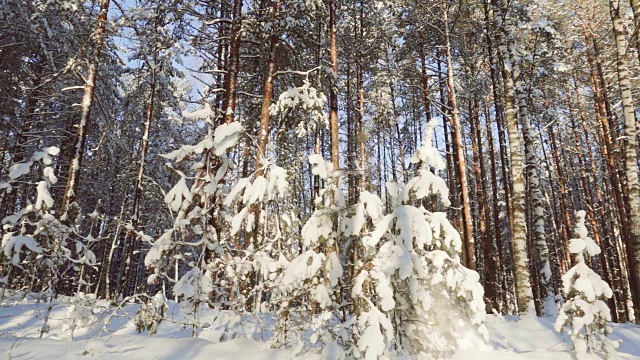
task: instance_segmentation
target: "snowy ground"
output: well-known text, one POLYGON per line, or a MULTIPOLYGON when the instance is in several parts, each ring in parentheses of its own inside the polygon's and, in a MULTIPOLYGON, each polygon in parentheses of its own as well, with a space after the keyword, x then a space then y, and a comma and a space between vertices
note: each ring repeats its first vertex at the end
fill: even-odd
MULTIPOLYGON (((22 301, 9 304, 5 301, 0 311, 0 359, 184 359, 289 359, 300 353, 300 349, 271 349, 268 342, 261 341, 272 337, 267 328, 268 318, 247 318, 238 326, 238 317, 209 310, 203 312, 201 322, 207 328, 199 329, 197 338, 192 338, 192 327, 183 325, 187 319, 177 306, 170 306, 168 317, 158 328, 158 333, 152 337, 147 334, 138 334, 131 320, 135 317, 136 305, 126 306, 126 313, 118 310, 105 329, 103 325, 115 311, 107 308, 107 304, 91 318, 85 316, 85 322, 77 325, 72 341, 67 305, 61 304, 54 307, 50 316, 50 329, 43 339, 38 339, 46 310, 46 304, 38 304, 33 301, 22 301)), ((491 337, 491 342, 484 347, 461 350, 455 355, 454 360, 465 360, 469 359, 514 360, 524 359, 555 360, 574 359, 563 336, 553 331, 553 318, 525 318, 518 321, 513 317, 488 316, 486 321, 491 337)), ((613 324, 613 340, 622 340, 619 352, 622 359, 640 359, 640 327, 628 324, 619 325, 613 324)), ((304 359, 320 359, 319 354, 302 349, 304 359)))

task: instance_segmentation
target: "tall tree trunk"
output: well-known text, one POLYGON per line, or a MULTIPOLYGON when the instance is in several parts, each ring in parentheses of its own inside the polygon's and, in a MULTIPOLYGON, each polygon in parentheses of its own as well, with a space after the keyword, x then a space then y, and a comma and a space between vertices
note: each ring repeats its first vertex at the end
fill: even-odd
MULTIPOLYGON (((528 113, 527 95, 523 80, 523 73, 519 67, 519 60, 515 52, 514 35, 511 30, 504 36, 507 36, 507 48, 513 69, 515 88, 518 107, 518 115, 522 129, 524 140, 525 159, 526 169, 526 181, 531 193, 532 201, 532 212, 533 242, 536 248, 540 263, 537 267, 539 272, 540 286, 540 304, 544 304, 547 296, 550 295, 551 267, 549 259, 549 253, 546 236, 544 198, 541 188, 538 171, 539 165, 537 159, 537 153, 535 145, 535 136, 528 113)), ((554 309, 546 309, 551 311, 554 309)))
POLYGON ((445 2, 443 10, 444 31, 445 39, 445 53, 447 68, 447 84, 450 104, 452 109, 451 114, 451 121, 454 132, 455 141, 455 145, 458 150, 457 155, 460 178, 463 212, 464 238, 464 244, 467 256, 467 267, 476 271, 476 264, 475 247, 473 235, 473 227, 471 215, 471 204, 469 194, 466 167, 466 162, 464 154, 464 146, 462 138, 462 129, 459 122, 459 112, 457 107, 451 51, 448 16, 448 2, 445 2))
POLYGON ((636 126, 635 111, 632 96, 628 65, 627 52, 628 46, 625 36, 624 26, 620 11, 620 0, 610 0, 609 2, 615 40, 617 60, 616 65, 624 116, 625 134, 625 159, 627 184, 629 193, 629 222, 630 234, 626 241, 626 247, 630 273, 629 280, 636 318, 636 323, 640 324, 640 194, 640 182, 638 176, 638 162, 636 145, 638 132, 636 126))
MULTIPOLYGON (((267 70, 264 81, 263 100, 261 110, 260 124, 258 138, 258 148, 256 154, 255 166, 256 170, 256 177, 264 175, 262 159, 266 156, 266 150, 270 132, 270 108, 272 101, 274 89, 274 78, 277 66, 276 61, 276 51, 278 43, 278 35, 273 28, 270 35, 269 55, 267 63, 267 70)), ((248 238, 254 241, 254 248, 258 247, 258 241, 257 237, 258 229, 258 224, 260 224, 260 215, 261 209, 259 204, 254 204, 251 208, 251 212, 254 216, 255 221, 248 238)), ((277 1, 274 8, 274 17, 278 17, 281 5, 281 1, 277 1)), ((245 249, 249 244, 248 240, 244 245, 245 249)))
MULTIPOLYGON (((359 162, 360 174, 358 182, 360 192, 364 191, 367 187, 367 178, 366 174, 367 162, 366 141, 366 137, 364 125, 364 117, 365 111, 364 106, 365 100, 364 93, 365 95, 364 84, 364 72, 362 63, 363 59, 360 57, 357 71, 358 71, 357 77, 358 85, 358 132, 357 141, 359 149, 359 162)), ((362 7, 361 9, 361 19, 362 17, 362 7)))
POLYGON ((89 65, 80 108, 81 114, 75 137, 76 142, 73 157, 69 167, 67 183, 61 206, 60 219, 65 222, 69 222, 68 214, 71 204, 75 203, 77 192, 81 166, 84 153, 90 116, 92 107, 96 81, 102 48, 104 41, 104 36, 110 0, 102 0, 98 17, 97 27, 93 34, 91 47, 92 55, 89 59, 89 65))
MULTIPOLYGON (((499 65, 496 56, 491 34, 492 30, 490 12, 491 10, 489 6, 491 0, 486 0, 483 2, 485 23, 485 35, 490 66, 490 71, 492 90, 494 101, 495 117, 497 128, 498 140, 498 144, 500 155, 500 163, 502 175, 502 185, 504 194, 506 211, 507 215, 506 220, 508 224, 509 234, 513 233, 511 227, 512 227, 511 194, 510 182, 507 181, 509 164, 507 162, 507 147, 504 135, 503 122, 504 124, 504 111, 501 100, 501 96, 499 92, 499 75, 497 72, 499 65)), ((498 207, 496 211, 500 212, 498 207)), ((498 223, 496 219, 496 227, 498 223)), ((497 192, 497 188, 494 190, 497 192)))
MULTIPOLYGON (((607 165, 613 198, 613 206, 608 200, 603 205, 610 207, 612 216, 609 217, 613 228, 612 241, 616 250, 621 246, 621 242, 629 237, 629 229, 627 225, 627 216, 616 162, 614 156, 616 144, 612 142, 612 133, 611 124, 613 120, 605 78, 600 57, 600 50, 597 40, 594 38, 592 29, 583 24, 583 33, 586 43, 590 45, 590 49, 594 52, 586 51, 587 59, 591 69, 591 80, 595 97, 594 102, 597 118, 600 124, 600 129, 599 133, 602 146, 602 153, 607 165)), ((614 268, 614 279, 621 282, 623 286, 621 288, 623 293, 628 294, 628 289, 622 276, 622 272, 616 277, 616 271, 622 271, 623 266, 619 261, 615 261, 611 264, 618 264, 614 268)), ((626 318, 628 313, 624 313, 626 318)))
POLYGON ((506 11, 505 0, 494 0, 494 4, 498 23, 499 44, 498 53, 501 64, 504 90, 504 101, 507 126, 510 141, 511 167, 511 174, 513 185, 513 191, 512 195, 513 205, 512 209, 513 215, 513 252, 515 267, 518 312, 524 315, 534 308, 532 286, 531 286, 527 245, 527 234, 525 208, 525 202, 526 192, 524 180, 524 159, 522 145, 522 139, 518 125, 516 110, 515 88, 512 65, 509 56, 507 45, 513 26, 506 11))
MULTIPOLYGON (((142 201, 142 193, 143 189, 142 185, 145 169, 149 145, 149 137, 151 125, 153 117, 153 110, 155 101, 156 83, 156 66, 157 60, 154 53, 153 64, 150 64, 151 69, 151 76, 150 93, 146 111, 146 118, 143 137, 141 141, 140 160, 134 193, 133 206, 133 211, 131 221, 132 230, 136 231, 140 220, 140 209, 142 201)), ((136 278, 140 266, 134 267, 134 263, 138 263, 134 259, 134 252, 139 245, 138 236, 134 231, 128 233, 128 237, 132 240, 126 244, 127 249, 126 266, 126 279, 123 293, 125 296, 129 295, 128 290, 130 287, 132 279, 136 278)), ((133 285, 136 285, 134 281, 133 285)))
MULTIPOLYGON (((445 154, 447 174, 448 185, 450 193, 452 213, 452 222, 455 228, 461 229, 460 222, 459 223, 458 205, 459 197, 454 174, 453 157, 453 153, 450 138, 449 140, 448 117, 449 110, 445 96, 445 82, 444 78, 440 76, 443 72, 442 72, 440 59, 438 57, 437 61, 440 104, 441 103, 440 109, 442 116, 445 145, 445 154)), ((467 250, 462 252, 462 257, 465 264, 466 262, 467 250)))
POLYGON ((488 145, 489 143, 489 155, 491 174, 492 200, 493 211, 492 214, 492 234, 493 238, 492 242, 494 243, 497 251, 495 255, 496 267, 496 309, 499 313, 503 313, 504 299, 504 293, 506 290, 503 286, 504 277, 506 277, 504 265, 502 234, 500 222, 500 210, 497 175, 497 166, 495 158, 493 131, 491 126, 489 104, 489 97, 487 97, 485 114, 485 123, 488 145))
POLYGON ((226 73, 225 78, 225 95, 223 101, 223 121, 228 124, 235 121, 235 113, 237 98, 238 77, 240 69, 240 50, 242 19, 242 0, 233 0, 233 13, 232 26, 230 36, 230 40, 226 73))
MULTIPOLYGON (((270 35, 269 56, 267 64, 267 71, 265 76, 262 107, 261 108, 260 125, 258 137, 258 149, 256 155, 256 176, 261 176, 265 173, 262 167, 262 158, 266 156, 266 148, 269 140, 270 124, 270 114, 269 109, 271 105, 274 91, 274 84, 273 79, 277 68, 276 59, 276 49, 278 41, 278 36, 274 29, 270 35)), ((280 1, 278 1, 275 6, 275 15, 278 15, 280 7, 280 1)))
POLYGON ((498 309, 498 303, 496 295, 499 292, 496 290, 499 285, 498 280, 498 274, 497 255, 495 244, 492 235, 493 232, 488 197, 488 182, 485 175, 485 171, 484 156, 482 148, 482 133, 480 121, 480 110, 478 100, 474 97, 470 123, 472 128, 472 132, 474 159, 476 182, 476 194, 479 210, 480 237, 483 245, 485 286, 485 295, 487 299, 487 309, 489 313, 498 309))
POLYGON ((331 87, 330 96, 330 117, 331 139, 331 157, 333 166, 335 171, 340 170, 340 159, 339 155, 340 147, 338 109, 338 86, 339 82, 338 75, 337 34, 335 12, 335 0, 329 0, 329 22, 330 50, 330 60, 334 79, 331 87))

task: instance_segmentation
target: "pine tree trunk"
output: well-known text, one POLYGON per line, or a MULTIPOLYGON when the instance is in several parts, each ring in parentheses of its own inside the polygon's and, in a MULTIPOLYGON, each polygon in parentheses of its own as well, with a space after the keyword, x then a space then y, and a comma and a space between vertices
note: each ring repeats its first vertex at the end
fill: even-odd
MULTIPOLYGON (((440 59, 437 59, 437 64, 439 80, 439 94, 441 106, 440 109, 443 116, 443 128, 445 144, 445 154, 447 174, 448 185, 450 193, 452 211, 451 212, 452 223, 456 229, 461 229, 459 219, 459 215, 457 210, 459 197, 455 179, 454 170, 453 152, 449 135, 448 121, 447 120, 449 111, 445 94, 444 81, 440 74, 442 74, 440 59)), ((467 252, 463 250, 462 255, 463 263, 466 263, 467 252)))
MULTIPOLYGON (((595 111, 600 124, 600 129, 599 134, 602 146, 601 151, 606 162, 613 195, 613 205, 609 200, 603 203, 606 207, 610 208, 609 213, 614 216, 607 216, 612 224, 612 241, 616 252, 623 239, 628 237, 628 228, 626 225, 626 212, 623 204, 622 193, 618 176, 617 166, 613 157, 615 144, 612 144, 611 137, 611 129, 610 124, 612 120, 611 108, 608 99, 609 99, 608 92, 600 59, 600 51, 597 40, 592 35, 593 31, 585 24, 582 28, 586 43, 590 45, 590 51, 586 52, 588 61, 591 71, 591 81, 593 86, 595 111)), ((620 262, 611 258, 611 263, 619 265, 613 267, 614 271, 613 278, 622 284, 620 291, 627 293, 628 291, 621 273, 620 262)), ((623 322, 622 316, 628 317, 626 312, 623 314, 619 314, 618 319, 623 322)), ((585 127, 585 136, 588 138, 585 127)), ((627 310, 618 309, 622 312, 627 310)), ((587 126, 583 122, 583 127, 587 126)), ((624 304, 626 309, 626 300, 624 304)))
MULTIPOLYGON (((358 183, 359 183, 359 189, 360 193, 367 189, 367 162, 366 141, 366 137, 364 125, 364 116, 365 112, 364 105, 365 101, 364 94, 365 93, 364 86, 364 73, 363 69, 362 58, 360 58, 360 62, 358 66, 358 116, 358 141, 357 141, 359 149, 359 163, 360 175, 358 183)), ((361 19, 362 17, 362 8, 361 10, 361 19)))
POLYGON ((569 243, 572 238, 572 232, 573 228, 571 224, 569 205, 568 203, 567 188, 563 171, 563 167, 559 153, 554 130, 552 124, 548 129, 548 131, 552 156, 558 178, 558 189, 560 201, 560 208, 557 212, 559 216, 554 216, 555 219, 560 218, 562 222, 561 227, 562 247, 565 251, 565 257, 559 260, 566 262, 564 267, 567 271, 570 267, 571 259, 569 258, 570 254, 566 249, 568 249, 569 243))
POLYGON ((223 101, 223 122, 227 124, 235 121, 235 113, 237 98, 238 76, 240 69, 240 49, 242 22, 242 0, 233 0, 233 19, 230 37, 230 43, 228 53, 228 59, 225 80, 225 95, 223 101))
MULTIPOLYGON (((323 51, 322 40, 322 21, 318 21, 317 29, 316 34, 316 42, 317 42, 315 63, 318 67, 322 66, 322 55, 323 51)), ((315 154, 322 154, 322 147, 323 141, 322 137, 323 131, 322 127, 318 124, 315 130, 315 139, 314 150, 315 154)), ((314 179, 313 184, 314 184, 313 195, 311 199, 312 203, 312 208, 315 209, 316 205, 314 200, 319 194, 320 189, 322 180, 319 175, 314 175, 313 178, 314 179)), ((319 71, 316 80, 319 93, 322 91, 322 75, 319 71)))
POLYGON ((102 0, 98 17, 97 27, 93 34, 91 47, 92 55, 89 59, 89 64, 80 110, 81 111, 80 120, 75 137, 75 147, 73 157, 69 167, 67 183, 61 206, 60 218, 64 223, 73 220, 68 218, 68 214, 71 204, 75 203, 77 192, 83 155, 85 151, 85 147, 96 82, 101 53, 104 40, 104 36, 110 0, 102 0))
MULTIPOLYGON (((270 131, 270 108, 272 101, 274 89, 274 78, 277 66, 276 61, 276 50, 278 43, 278 34, 272 29, 270 36, 269 55, 267 65, 267 71, 265 77, 264 83, 263 100, 261 108, 260 124, 258 138, 258 148, 256 154, 255 166, 256 172, 256 177, 264 175, 262 159, 266 157, 266 152, 270 131)), ((254 226, 248 237, 254 242, 254 248, 258 248, 258 241, 257 236, 261 209, 259 204, 255 204, 250 208, 255 220, 254 226)), ((277 19, 281 5, 280 1, 277 1, 274 10, 274 15, 277 19)), ((245 249, 249 244, 248 240, 244 245, 245 249)))
POLYGON ((471 215, 471 205, 468 186, 466 167, 466 162, 464 154, 464 146, 462 138, 462 130, 459 120, 459 112, 457 106, 454 78, 452 64, 451 47, 449 37, 448 6, 446 1, 443 10, 444 31, 445 39, 445 52, 447 68, 447 84, 450 104, 452 109, 451 114, 451 121, 454 132, 455 142, 455 146, 457 149, 457 159, 460 177, 463 212, 464 238, 464 245, 467 256, 467 267, 473 270, 477 268, 476 262, 474 238, 473 237, 473 227, 471 215))
POLYGON ((488 313, 498 309, 498 303, 496 298, 498 283, 498 269, 496 255, 496 250, 492 235, 492 230, 491 213, 489 207, 489 202, 486 196, 488 192, 488 182, 485 175, 484 155, 482 149, 482 133, 480 125, 480 117, 478 100, 474 98, 472 111, 472 115, 470 121, 472 132, 474 159, 474 165, 476 180, 476 195, 479 211, 478 215, 479 219, 480 239, 482 243, 484 258, 485 296, 487 299, 487 307, 488 313))
MULTIPOLYGON (((272 102, 274 87, 273 79, 276 72, 276 49, 278 41, 278 37, 274 30, 270 36, 269 56, 267 64, 267 71, 265 76, 264 85, 263 100, 261 110, 259 134, 258 135, 258 149, 256 155, 256 176, 261 176, 265 173, 262 168, 262 158, 266 156, 266 148, 269 140, 270 124, 270 114, 269 109, 272 102)), ((276 5, 275 14, 278 14, 280 6, 279 0, 276 5)))

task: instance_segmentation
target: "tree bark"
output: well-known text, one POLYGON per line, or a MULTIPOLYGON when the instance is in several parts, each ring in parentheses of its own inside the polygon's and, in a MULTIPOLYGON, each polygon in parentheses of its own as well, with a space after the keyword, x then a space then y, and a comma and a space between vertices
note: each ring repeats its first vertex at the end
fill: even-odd
POLYGON ((340 158, 339 153, 340 149, 338 107, 338 85, 339 81, 338 76, 338 64, 337 41, 337 35, 335 13, 335 4, 334 0, 329 0, 329 22, 330 50, 330 54, 331 66, 334 78, 330 93, 330 117, 331 139, 331 157, 333 166, 335 171, 340 170, 340 158))
POLYGON ((534 308, 533 299, 533 293, 530 279, 529 258, 527 247, 527 234, 525 210, 525 204, 526 192, 524 180, 524 159, 522 145, 522 139, 518 125, 516 110, 515 87, 512 67, 507 46, 507 39, 512 32, 512 24, 507 13, 504 0, 494 0, 499 29, 499 42, 498 53, 502 68, 506 122, 510 140, 511 168, 511 176, 513 184, 513 191, 512 195, 513 205, 512 209, 513 215, 513 253, 515 264, 517 308, 520 314, 525 314, 534 308))
MULTIPOLYGON (((272 30, 270 35, 269 54, 267 65, 267 71, 265 76, 264 85, 263 98, 261 110, 260 125, 258 137, 258 149, 256 155, 256 176, 262 176, 264 173, 264 169, 262 169, 262 158, 266 156, 266 148, 269 140, 270 124, 270 114, 269 109, 271 105, 274 91, 274 82, 273 82, 277 67, 276 60, 276 49, 278 42, 278 36, 274 29, 272 30)), ((280 0, 276 2, 274 12, 277 18, 281 4, 280 6, 280 0)))
POLYGON ((623 108, 625 131, 625 147, 624 151, 627 183, 629 195, 629 225, 630 231, 629 236, 626 240, 626 247, 630 273, 629 280, 636 317, 636 323, 640 324, 640 277, 640 182, 638 176, 638 162, 636 145, 638 132, 636 126, 635 112, 630 83, 627 54, 628 45, 625 36, 624 26, 620 11, 620 0, 610 0, 609 2, 615 40, 617 60, 616 65, 621 98, 623 108))
POLYGON ((68 218, 68 214, 71 204, 75 203, 82 161, 85 149, 88 128, 93 101, 100 57, 104 40, 104 36, 110 0, 102 0, 98 17, 97 27, 92 37, 93 42, 92 47, 93 55, 89 60, 89 65, 80 108, 81 114, 75 137, 75 147, 73 157, 69 167, 67 183, 61 206, 60 218, 64 223, 73 220, 68 218))
POLYGON ((468 186, 466 167, 466 162, 464 154, 464 146, 462 138, 462 129, 460 125, 457 104, 453 72, 449 29, 448 16, 449 9, 446 1, 443 10, 444 31, 445 39, 445 50, 447 69, 447 84, 450 104, 452 108, 451 115, 451 121, 454 132, 455 141, 455 145, 458 150, 457 156, 460 178, 463 212, 464 238, 464 245, 467 256, 467 267, 473 270, 477 268, 476 262, 474 238, 473 237, 473 227, 471 215, 471 205, 468 186))
POLYGON ((240 46, 242 22, 242 0, 233 0, 233 21, 230 36, 230 41, 228 59, 225 80, 225 95, 223 101, 223 122, 227 124, 235 121, 235 113, 237 98, 238 76, 240 69, 240 46))
POLYGON ((527 94, 522 77, 523 74, 519 67, 519 60, 515 52, 514 35, 511 29, 505 35, 507 38, 507 48, 513 69, 516 98, 518 106, 518 117, 523 131, 526 171, 526 182, 531 192, 533 242, 536 248, 540 263, 538 267, 540 283, 540 303, 544 305, 546 297, 550 294, 551 266, 549 259, 549 253, 546 236, 544 198, 541 188, 539 177, 537 156, 534 131, 532 128, 528 110, 527 99, 527 94))

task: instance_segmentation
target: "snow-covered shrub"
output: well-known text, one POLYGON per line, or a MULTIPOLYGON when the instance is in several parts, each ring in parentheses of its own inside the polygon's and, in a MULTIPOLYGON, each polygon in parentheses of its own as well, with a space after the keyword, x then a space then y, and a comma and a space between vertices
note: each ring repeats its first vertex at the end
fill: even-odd
POLYGON ((225 275, 230 291, 236 294, 236 302, 241 305, 237 309, 251 309, 255 311, 268 311, 270 302, 263 302, 263 297, 271 292, 274 278, 271 274, 279 268, 278 260, 290 251, 286 232, 281 223, 281 219, 290 219, 293 215, 288 206, 287 198, 289 187, 287 171, 263 158, 261 162, 262 166, 250 177, 239 179, 227 194, 223 204, 228 215, 226 222, 230 225, 229 235, 234 238, 239 247, 238 251, 226 262, 225 275))
POLYGON ((83 292, 77 292, 72 298, 67 308, 66 317, 66 321, 62 327, 62 331, 69 329, 71 330, 71 339, 76 329, 89 326, 97 322, 97 318, 94 313, 94 308, 96 301, 96 294, 86 294, 83 292))
POLYGON ((611 315, 606 300, 612 297, 612 291, 609 285, 587 265, 585 256, 592 257, 601 253, 601 248, 589 237, 585 222, 585 211, 578 211, 576 215, 575 239, 570 240, 569 250, 575 257, 576 265, 569 270, 562 278, 565 301, 561 308, 555 324, 556 332, 565 331, 572 339, 577 358, 579 359, 600 358, 594 354, 599 354, 609 358, 616 358, 615 346, 607 337, 610 331, 607 325, 607 321, 611 321, 611 315))
MULTIPOLYGON (((448 191, 443 180, 430 171, 430 167, 445 167, 438 151, 428 142, 421 147, 413 159, 418 168, 417 175, 402 189, 396 184, 387 184, 392 203, 392 211, 385 215, 380 197, 363 190, 357 204, 347 208, 344 195, 337 185, 338 172, 334 171, 332 164, 316 154, 309 157, 313 174, 324 180, 325 186, 315 201, 315 210, 302 229, 300 254, 290 259, 282 256, 272 264, 270 302, 280 304, 280 324, 278 332, 292 328, 311 335, 308 341, 312 344, 323 344, 323 355, 330 359, 353 358, 386 358, 406 354, 420 358, 445 358, 471 337, 486 341, 484 293, 477 273, 466 268, 460 263, 461 240, 459 234, 448 221, 444 213, 431 212, 419 205, 423 199, 438 195, 444 204, 448 204, 448 191), (359 258, 354 266, 354 280, 349 289, 342 284, 347 245, 355 239, 359 258)), ((435 123, 430 123, 427 139, 432 137, 435 123)))
POLYGON ((138 332, 148 331, 150 336, 156 335, 159 323, 166 317, 168 309, 167 300, 161 292, 158 292, 155 296, 150 298, 146 301, 142 302, 134 320, 135 325, 138 332))

